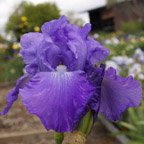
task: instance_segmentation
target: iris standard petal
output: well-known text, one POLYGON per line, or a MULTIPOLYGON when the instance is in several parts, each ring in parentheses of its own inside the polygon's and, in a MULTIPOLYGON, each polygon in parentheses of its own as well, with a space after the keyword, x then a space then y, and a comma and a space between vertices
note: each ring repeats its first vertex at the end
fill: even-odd
POLYGON ((78 70, 83 69, 86 61, 87 53, 87 49, 88 49, 84 40, 80 32, 81 28, 78 27, 74 25, 68 24, 59 32, 57 32, 55 42, 61 48, 63 57, 64 64, 67 66, 70 71, 78 70), (69 61, 68 62, 67 57, 69 57, 69 61), (71 52, 71 56, 70 54, 71 52))
POLYGON ((41 33, 33 32, 29 32, 31 33, 24 34, 21 38, 20 43, 22 48, 20 52, 24 61, 26 64, 31 64, 35 59, 36 61, 37 56, 36 58, 37 50, 38 48, 40 43, 41 43, 43 39, 43 35, 41 33))
POLYGON ((3 112, 0 113, 2 115, 8 114, 7 113, 10 109, 12 106, 15 100, 16 101, 17 100, 19 92, 19 89, 23 87, 26 83, 27 81, 28 83, 29 77, 27 74, 23 76, 18 79, 16 85, 8 94, 6 98, 7 100, 7 105, 3 111, 3 112))
POLYGON ((88 35, 88 33, 89 29, 87 32, 88 25, 86 26, 82 29, 79 27, 75 25, 70 24, 65 16, 63 16, 56 20, 45 23, 42 27, 42 32, 44 35, 46 42, 48 37, 50 36, 52 41, 51 43, 56 46, 60 49, 60 53, 59 56, 56 56, 56 60, 59 57, 63 64, 67 66, 68 70, 72 71, 77 70, 83 69, 86 61, 87 53, 87 47, 85 41, 86 40, 82 38, 87 36, 84 35, 88 35), (82 30, 85 33, 83 34, 82 35, 82 30))
POLYGON ((87 37, 91 30, 91 25, 92 24, 88 23, 86 24, 82 27, 80 31, 81 36, 85 41, 87 37))
POLYGON ((101 96, 100 108, 100 112, 104 114, 104 116, 110 120, 114 121, 119 120, 122 113, 123 112, 128 108, 131 107, 135 107, 139 105, 141 101, 142 95, 142 91, 140 83, 138 81, 134 80, 132 76, 127 77, 129 78, 124 78, 117 75, 116 76, 116 71, 115 69, 111 67, 105 73, 104 78, 102 83, 101 96))
POLYGON ((88 50, 87 61, 92 64, 97 64, 99 62, 103 61, 109 54, 109 50, 104 47, 98 42, 93 39, 94 38, 88 37, 86 44, 87 43, 88 50))
POLYGON ((39 71, 38 60, 37 56, 37 52, 41 43, 43 39, 43 35, 41 33, 33 32, 29 32, 31 33, 24 34, 21 38, 20 43, 22 48, 20 52, 22 56, 23 60, 25 63, 26 65, 27 63, 26 70, 29 74, 33 74, 38 71, 39 71))
POLYGON ((44 40, 41 44, 38 51, 36 52, 38 52, 37 55, 39 66, 40 71, 52 71, 59 65, 61 61, 60 57, 61 51, 60 53, 60 48, 53 43, 48 43, 48 42, 44 40))
MULTIPOLYGON (((87 48, 85 42, 84 43, 80 37, 74 37, 76 38, 68 42, 68 47, 74 55, 75 57, 73 64, 72 66, 71 63, 67 64, 69 68, 70 64, 71 65, 70 69, 71 71, 76 70, 83 70, 86 62, 87 52, 87 48)), ((66 62, 66 59, 65 60, 66 62)))
POLYGON ((53 20, 49 22, 44 23, 42 26, 41 30, 44 35, 53 35, 54 33, 55 32, 60 28, 68 23, 67 18, 65 16, 61 16, 59 19, 53 20))
POLYGON ((47 130, 52 129, 57 131, 58 132, 72 131, 77 125, 77 123, 83 115, 87 107, 87 104, 93 94, 94 90, 94 88, 87 80, 84 73, 79 71, 74 71, 76 72, 66 72, 62 73, 58 72, 43 72, 36 74, 24 88, 20 90, 20 93, 22 97, 23 104, 25 105, 29 112, 38 116, 46 128, 47 130))
POLYGON ((61 53, 63 64, 67 66, 70 71, 78 70, 83 69, 86 61, 87 53, 87 47, 85 42, 82 38, 80 32, 81 29, 78 27, 74 25, 68 24, 64 26, 63 27, 58 29, 52 37, 54 44, 55 44, 60 48, 61 52, 61 53))

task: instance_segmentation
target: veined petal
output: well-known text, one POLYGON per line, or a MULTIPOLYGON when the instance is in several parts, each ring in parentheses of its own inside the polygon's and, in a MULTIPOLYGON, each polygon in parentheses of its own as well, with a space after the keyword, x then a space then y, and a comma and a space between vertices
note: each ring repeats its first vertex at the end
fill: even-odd
POLYGON ((22 97, 23 104, 25 105, 29 112, 38 116, 47 130, 52 129, 57 131, 58 132, 72 131, 77 125, 77 123, 83 115, 87 107, 87 104, 93 94, 94 90, 94 88, 87 80, 84 73, 79 71, 74 71, 76 72, 66 72, 62 73, 58 72, 43 72, 36 74, 24 88, 20 90, 20 93, 22 97))
POLYGON ((3 111, 3 112, 0 113, 2 115, 8 114, 7 113, 10 109, 12 106, 15 100, 16 101, 17 100, 19 92, 19 89, 23 87, 24 86, 27 81, 28 83, 29 77, 28 75, 23 75, 25 76, 20 77, 17 81, 16 85, 8 94, 6 98, 7 100, 7 105, 3 111))
POLYGON ((115 69, 111 67, 105 73, 104 78, 102 84, 101 97, 100 108, 100 112, 104 114, 104 116, 110 120, 114 121, 119 120, 121 115, 127 108, 131 107, 135 107, 139 105, 141 101, 142 95, 142 91, 140 83, 138 81, 134 80, 132 76, 127 77, 129 78, 124 78, 117 75, 115 69))

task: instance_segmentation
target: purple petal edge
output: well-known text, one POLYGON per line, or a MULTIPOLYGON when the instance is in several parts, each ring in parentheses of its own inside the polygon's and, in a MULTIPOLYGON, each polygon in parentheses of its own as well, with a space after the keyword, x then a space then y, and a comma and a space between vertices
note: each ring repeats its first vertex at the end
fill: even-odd
POLYGON ((116 71, 115 69, 111 67, 105 73, 104 78, 102 84, 101 97, 100 108, 100 112, 108 119, 114 121, 116 121, 120 119, 121 115, 124 111, 130 107, 136 107, 140 104, 142 97, 142 89, 140 84, 139 81, 133 79, 133 77, 131 76, 124 78, 120 76, 116 75, 116 71))
POLYGON ((26 73, 26 75, 24 75, 18 79, 15 87, 10 91, 6 97, 7 103, 7 105, 4 109, 0 114, 1 115, 6 115, 12 106, 15 101, 17 100, 19 92, 19 89, 22 88, 29 79, 29 77, 26 73))

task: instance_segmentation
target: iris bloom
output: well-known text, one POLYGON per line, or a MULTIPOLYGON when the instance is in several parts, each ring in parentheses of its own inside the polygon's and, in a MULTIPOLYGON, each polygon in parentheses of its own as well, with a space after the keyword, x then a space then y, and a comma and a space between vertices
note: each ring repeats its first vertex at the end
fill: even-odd
POLYGON ((80 28, 75 25, 71 25, 64 15, 58 19, 46 23, 41 28, 42 33, 32 32, 22 35, 20 43, 22 48, 21 53, 23 60, 26 65, 25 69, 27 73, 19 79, 18 79, 15 87, 11 90, 7 96, 7 106, 1 114, 5 115, 8 112, 12 105, 17 99, 19 94, 21 95, 23 104, 29 112, 38 116, 47 130, 52 129, 59 132, 73 131, 77 126, 79 122, 89 109, 92 109, 95 113, 95 117, 100 111, 107 119, 114 121, 119 120, 122 113, 128 108, 138 106, 140 103, 142 95, 142 90, 138 81, 134 80, 132 76, 125 78, 117 75, 115 69, 111 67, 106 70, 104 65, 98 66, 98 63, 104 60, 109 55, 109 51, 88 35, 91 29, 91 25, 87 23, 84 27, 80 28))

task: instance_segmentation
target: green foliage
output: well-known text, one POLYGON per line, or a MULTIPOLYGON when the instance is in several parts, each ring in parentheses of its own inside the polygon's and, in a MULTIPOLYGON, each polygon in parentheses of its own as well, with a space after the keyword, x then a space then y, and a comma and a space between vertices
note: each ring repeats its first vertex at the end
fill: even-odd
POLYGON ((14 57, 13 59, 5 61, 1 61, 0 64, 0 82, 7 82, 14 81, 18 78, 23 74, 23 66, 22 61, 20 57, 14 57))
POLYGON ((1 34, 0 37, 0 43, 6 43, 7 41, 1 34))
POLYGON ((126 43, 120 43, 116 45, 112 44, 111 44, 105 46, 111 50, 111 53, 109 58, 113 56, 122 55, 132 56, 132 54, 133 54, 135 49, 134 48, 132 44, 131 48, 129 43, 129 45, 126 43))
POLYGON ((136 47, 141 48, 144 52, 144 41, 140 41, 135 44, 133 45, 136 47))
POLYGON ((81 120, 78 126, 77 130, 82 132, 82 133, 87 135, 87 137, 90 132, 94 123, 93 112, 92 110, 89 110, 86 114, 81 120))
POLYGON ((126 21, 128 22, 123 22, 121 26, 121 30, 125 32, 126 33, 135 33, 142 30, 143 28, 141 23, 136 21, 126 21))
POLYGON ((35 5, 31 3, 26 2, 22 2, 18 7, 12 14, 9 19, 9 20, 6 25, 6 31, 8 32, 12 32, 13 34, 19 42, 19 40, 20 36, 25 33, 31 31, 39 31, 39 27, 41 27, 41 26, 44 22, 49 21, 53 19, 55 19, 59 17, 59 10, 55 4, 49 3, 44 3, 36 5, 35 5))
POLYGON ((116 56, 125 55, 129 57, 133 56, 134 52, 136 49, 137 48, 142 48, 140 49, 144 50, 144 31, 141 31, 134 34, 131 34, 129 35, 123 32, 119 31, 120 32, 112 33, 102 33, 104 32, 98 33, 99 35, 100 36, 96 39, 100 42, 107 48, 110 49, 110 56, 108 58, 109 60, 112 56, 116 56), (115 38, 119 40, 119 42, 114 44, 113 39, 115 39, 115 38), (105 40, 109 40, 111 42, 107 44, 106 45, 105 40))
POLYGON ((125 121, 121 122, 120 121, 120 125, 124 128, 122 129, 125 129, 125 131, 121 131, 122 134, 126 135, 131 139, 130 144, 144 144, 144 136, 143 138, 144 134, 144 105, 142 102, 142 105, 136 109, 129 109, 128 112, 127 120, 124 122, 125 121))
POLYGON ((56 133, 55 132, 54 137, 56 144, 62 144, 62 143, 64 139, 64 133, 56 133))

